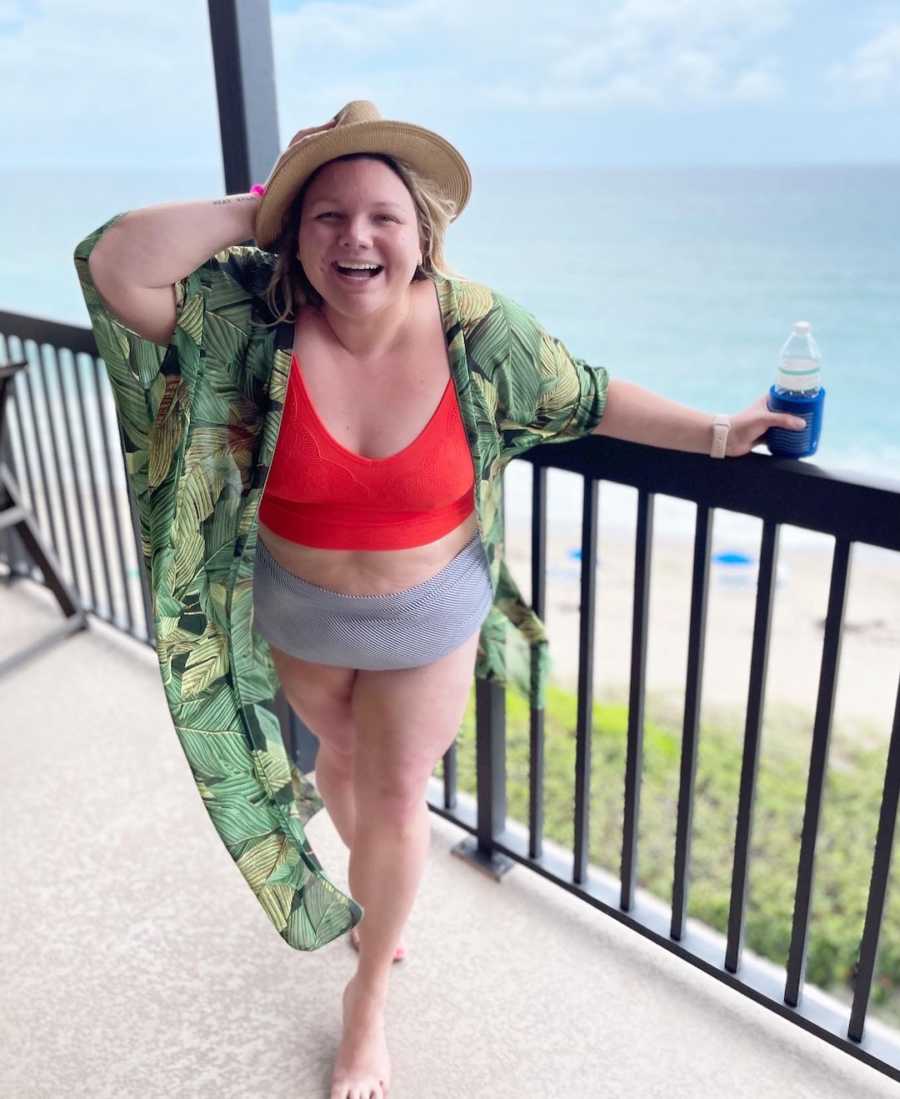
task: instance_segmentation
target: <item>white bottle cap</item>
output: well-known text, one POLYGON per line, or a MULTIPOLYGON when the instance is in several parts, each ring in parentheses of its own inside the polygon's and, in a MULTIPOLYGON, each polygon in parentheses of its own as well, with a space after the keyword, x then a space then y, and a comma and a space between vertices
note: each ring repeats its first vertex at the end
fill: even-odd
POLYGON ((811 324, 807 321, 799 321, 794 323, 793 328, 794 332, 800 334, 808 334, 811 329, 811 324))

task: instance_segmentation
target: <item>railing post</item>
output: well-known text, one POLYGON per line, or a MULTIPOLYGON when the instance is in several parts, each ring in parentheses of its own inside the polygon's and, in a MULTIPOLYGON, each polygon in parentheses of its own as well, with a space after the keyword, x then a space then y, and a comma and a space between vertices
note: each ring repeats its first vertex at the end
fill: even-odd
MULTIPOLYGON (((207 0, 216 85, 226 194, 247 192, 252 183, 267 179, 280 151, 269 0, 207 0)), ((318 741, 287 704, 283 691, 278 691, 275 702, 286 746, 302 772, 314 769, 318 741)))
POLYGON ((252 183, 267 178, 279 154, 279 140, 269 0, 208 0, 208 6, 215 75, 226 194, 247 192, 252 183))
MULTIPOLYGON (((476 781, 477 815, 475 838, 467 837, 452 849, 453 853, 470 861, 478 868, 498 880, 515 864, 513 860, 495 849, 495 842, 506 830, 506 684, 476 678, 476 781)), ((504 539, 506 530, 506 505, 505 482, 501 482, 501 530, 504 539)))
POLYGON ((476 781, 477 817, 475 837, 466 837, 452 849, 453 853, 468 860, 474 865, 496 879, 500 879, 514 864, 512 859, 494 849, 495 840, 504 832, 506 825, 506 802, 505 685, 476 678, 476 781))
MULTIPOLYGON (((25 574, 32 566, 13 527, 0 531, 0 561, 5 561, 10 571, 6 579, 8 584, 13 582, 17 577, 25 574)), ((19 484, 22 483, 9 435, 3 431, 0 424, 0 465, 5 464, 19 484)), ((15 399, 15 376, 10 381, 10 394, 9 407, 11 408, 15 399)))

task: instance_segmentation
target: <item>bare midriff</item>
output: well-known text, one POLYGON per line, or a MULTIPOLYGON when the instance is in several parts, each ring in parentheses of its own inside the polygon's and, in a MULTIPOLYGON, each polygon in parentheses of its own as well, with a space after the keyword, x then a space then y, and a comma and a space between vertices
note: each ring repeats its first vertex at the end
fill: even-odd
MULTIPOLYGON (((407 341, 380 361, 363 364, 347 355, 315 308, 302 306, 296 321, 294 351, 302 368, 305 385, 318 415, 334 439, 350 451, 370 459, 384 459, 401 451, 417 438, 441 401, 451 374, 439 304, 432 280, 411 283, 413 319, 407 341)), ((460 524, 441 538, 420 546, 380 551, 310 547, 280 536, 259 521, 258 536, 279 565, 312 584, 349 595, 383 595, 421 583, 445 567, 470 540, 478 527, 474 510, 460 524)))

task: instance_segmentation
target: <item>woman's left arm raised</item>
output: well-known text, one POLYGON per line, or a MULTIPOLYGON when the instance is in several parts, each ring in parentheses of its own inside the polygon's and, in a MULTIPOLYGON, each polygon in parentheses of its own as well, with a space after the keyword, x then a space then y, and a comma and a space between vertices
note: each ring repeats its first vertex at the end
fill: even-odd
MULTIPOLYGON (((618 379, 609 379, 606 406, 603 417, 592 433, 674 450, 710 454, 713 440, 713 415, 672 401, 634 383, 618 379)), ((744 410, 731 416, 731 426, 727 437, 726 456, 733 457, 744 455, 760 442, 770 427, 797 429, 806 427, 805 421, 789 414, 768 411, 767 399, 764 395, 744 410)))

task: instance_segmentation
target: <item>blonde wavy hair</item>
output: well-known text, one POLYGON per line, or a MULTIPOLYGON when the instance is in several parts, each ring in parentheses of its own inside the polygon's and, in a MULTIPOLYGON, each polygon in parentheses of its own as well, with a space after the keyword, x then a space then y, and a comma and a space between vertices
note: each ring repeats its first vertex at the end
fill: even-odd
POLYGON ((432 180, 420 174, 404 160, 384 154, 363 152, 348 154, 334 158, 319 167, 307 178, 295 197, 285 217, 282 231, 268 250, 278 256, 264 296, 275 320, 265 327, 295 319, 297 311, 304 304, 321 305, 323 299, 309 281, 297 256, 297 241, 304 198, 311 183, 327 164, 365 157, 383 162, 397 174, 409 192, 415 208, 423 262, 417 265, 412 281, 418 281, 435 276, 459 278, 464 277, 447 265, 444 254, 444 239, 447 227, 456 212, 456 204, 444 194, 432 180))

